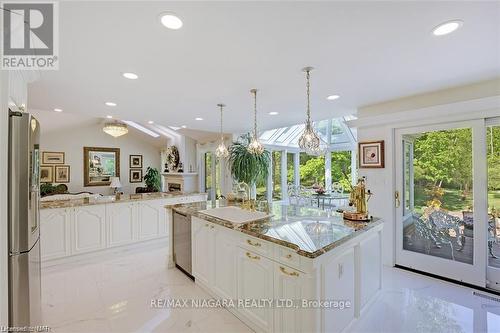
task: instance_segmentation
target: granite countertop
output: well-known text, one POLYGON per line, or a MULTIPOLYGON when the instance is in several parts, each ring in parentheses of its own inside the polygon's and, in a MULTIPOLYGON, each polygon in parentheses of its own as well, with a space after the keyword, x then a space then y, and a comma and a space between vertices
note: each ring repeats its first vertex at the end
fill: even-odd
POLYGON ((198 202, 189 204, 177 205, 168 205, 167 207, 186 215, 195 216, 210 222, 239 231, 248 235, 269 241, 292 249, 302 256, 310 258, 315 258, 335 248, 353 238, 381 224, 382 220, 375 218, 368 222, 356 222, 343 219, 341 213, 325 211, 314 207, 305 207, 290 205, 273 204, 270 209, 273 216, 262 220, 240 225, 235 225, 229 221, 202 214, 202 210, 239 204, 228 204, 224 202, 198 202))
POLYGON ((121 203, 125 202, 138 201, 173 198, 185 196, 190 196, 199 195, 205 193, 195 192, 190 193, 184 192, 158 192, 154 193, 130 194, 123 194, 118 201, 114 195, 108 196, 102 196, 94 198, 82 199, 57 200, 51 201, 40 201, 40 209, 63 208, 95 205, 110 203, 121 203))

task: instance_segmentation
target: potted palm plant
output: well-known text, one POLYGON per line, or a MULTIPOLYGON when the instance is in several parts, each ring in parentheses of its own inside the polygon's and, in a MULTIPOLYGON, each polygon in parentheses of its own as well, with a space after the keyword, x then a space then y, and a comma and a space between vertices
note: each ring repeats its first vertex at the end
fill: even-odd
POLYGON ((241 137, 238 141, 233 143, 229 150, 229 165, 233 178, 239 182, 244 182, 250 186, 251 190, 250 197, 255 200, 256 194, 256 185, 258 182, 265 181, 268 175, 268 170, 271 159, 270 152, 266 150, 261 154, 254 154, 248 151, 248 147, 251 139, 249 135, 246 135, 241 137))
POLYGON ((161 189, 161 180, 159 171, 155 168, 148 167, 146 170, 146 173, 143 178, 146 186, 143 188, 136 189, 136 193, 140 193, 159 192, 161 189))

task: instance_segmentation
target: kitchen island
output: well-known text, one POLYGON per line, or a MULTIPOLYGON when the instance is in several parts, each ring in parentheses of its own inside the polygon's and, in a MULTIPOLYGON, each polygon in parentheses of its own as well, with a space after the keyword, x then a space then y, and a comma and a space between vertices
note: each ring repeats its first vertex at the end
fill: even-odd
POLYGON ((69 261, 84 255, 134 245, 143 246, 139 243, 152 242, 160 242, 168 245, 170 238, 170 216, 165 212, 164 205, 169 204, 176 204, 189 203, 206 200, 206 193, 192 193, 172 192, 170 193, 152 193, 123 195, 118 199, 113 196, 101 196, 83 199, 75 199, 46 201, 40 202, 40 220, 41 258, 45 265, 52 265, 62 261, 69 261))
POLYGON ((269 212, 274 216, 247 223, 234 223, 227 219, 215 217, 223 205, 214 206, 210 203, 197 203, 170 207, 175 211, 191 216, 192 262, 195 281, 217 299, 223 301, 228 309, 253 329, 260 332, 339 332, 347 328, 364 310, 381 288, 381 235, 383 222, 376 218, 369 222, 355 222, 344 220, 341 214, 308 207, 272 205, 269 212))

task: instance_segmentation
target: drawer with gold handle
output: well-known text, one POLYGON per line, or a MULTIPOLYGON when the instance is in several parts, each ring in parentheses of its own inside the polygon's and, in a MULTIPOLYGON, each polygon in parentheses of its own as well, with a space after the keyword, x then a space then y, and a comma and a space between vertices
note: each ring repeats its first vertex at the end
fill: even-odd
POLYGON ((295 272, 296 271, 290 272, 288 272, 285 267, 281 266, 280 267, 281 272, 287 275, 292 276, 298 277, 299 275, 299 273, 295 272))
POLYGON ((249 253, 251 252, 246 252, 246 256, 251 259, 256 260, 260 260, 260 257, 258 256, 254 256, 249 253))
POLYGON ((248 239, 247 238, 247 243, 250 245, 257 247, 261 247, 261 243, 257 242, 253 242, 252 240, 248 239))

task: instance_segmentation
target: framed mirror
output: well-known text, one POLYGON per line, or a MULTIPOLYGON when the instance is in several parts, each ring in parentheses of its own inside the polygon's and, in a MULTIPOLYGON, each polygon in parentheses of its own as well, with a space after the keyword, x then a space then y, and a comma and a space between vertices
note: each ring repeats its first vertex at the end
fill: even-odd
POLYGON ((84 175, 84 186, 109 186, 111 182, 109 177, 120 177, 120 148, 87 147, 83 147, 84 175))

